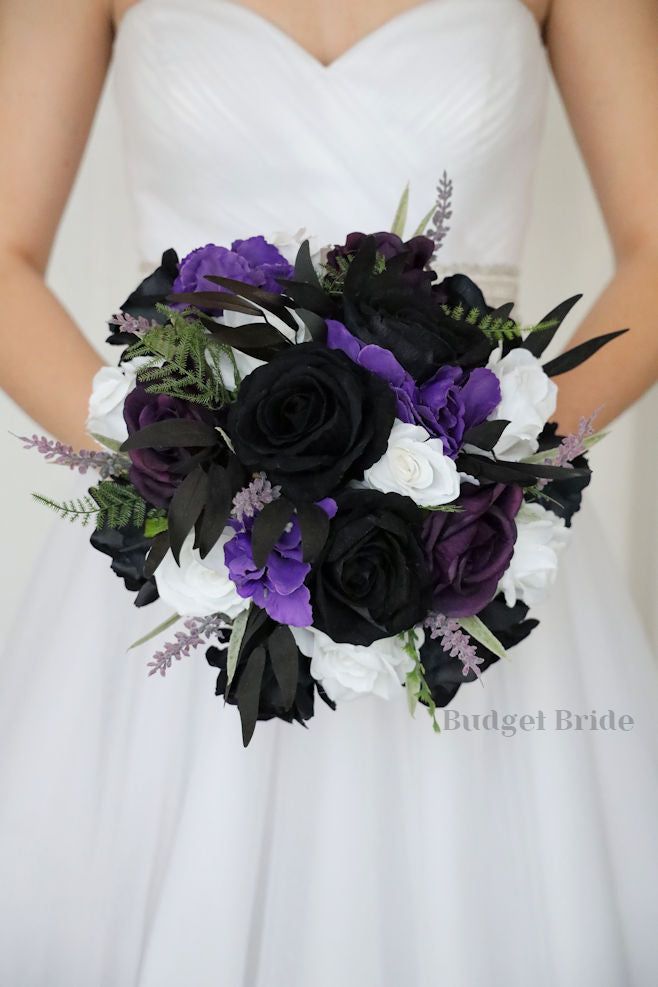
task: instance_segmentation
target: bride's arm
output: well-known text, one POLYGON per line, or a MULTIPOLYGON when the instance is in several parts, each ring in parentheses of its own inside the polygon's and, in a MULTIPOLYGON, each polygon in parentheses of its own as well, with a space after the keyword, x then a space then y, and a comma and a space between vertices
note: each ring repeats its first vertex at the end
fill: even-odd
POLYGON ((85 445, 84 421, 91 379, 101 360, 46 285, 43 278, 54 236, 83 152, 111 54, 112 20, 109 0, 2 0, 0 7, 0 208, 0 385, 33 417, 58 438, 78 446, 85 445))
MULTIPOLYGON (((570 345, 616 328, 630 327, 632 331, 612 342, 585 364, 559 378, 560 387, 557 416, 561 432, 574 430, 582 413, 604 406, 595 423, 600 428, 640 397, 655 381, 658 371, 658 5, 655 0, 552 0, 546 31, 548 49, 555 76, 594 185, 612 241, 616 261, 615 274, 571 340, 570 345)), ((565 237, 578 238, 580 230, 569 228, 569 217, 565 215, 565 237)), ((588 250, 588 244, 582 241, 581 250, 588 250)))

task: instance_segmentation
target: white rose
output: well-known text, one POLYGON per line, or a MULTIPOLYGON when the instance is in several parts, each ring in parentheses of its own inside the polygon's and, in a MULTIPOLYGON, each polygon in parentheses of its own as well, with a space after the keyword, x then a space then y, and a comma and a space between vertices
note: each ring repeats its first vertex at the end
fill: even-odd
POLYGON ((232 619, 249 605, 249 601, 240 597, 234 584, 230 578, 224 559, 224 545, 234 534, 233 528, 227 527, 214 547, 202 561, 198 550, 193 548, 194 536, 191 532, 185 540, 180 555, 180 567, 169 550, 154 575, 160 598, 181 616, 208 616, 215 613, 221 613, 232 619))
POLYGON ((459 475, 453 460, 444 454, 442 441, 437 438, 432 438, 422 426, 404 423, 396 419, 390 433, 387 450, 379 461, 364 472, 365 485, 384 492, 394 492, 408 497, 421 506, 437 506, 446 504, 456 499, 460 491, 459 475))
POLYGON ((115 367, 102 367, 95 375, 92 382, 92 391, 89 401, 86 428, 89 434, 103 436, 121 443, 128 437, 127 429, 123 416, 123 408, 126 397, 135 387, 137 370, 149 360, 144 357, 139 357, 115 367))
POLYGON ((290 264, 294 264, 299 248, 304 240, 308 240, 311 258, 315 268, 319 269, 328 248, 325 248, 317 236, 308 233, 303 226, 294 233, 290 233, 283 231, 278 231, 274 233, 270 240, 290 264))
POLYGON ((487 366, 499 379, 501 390, 501 401, 493 414, 489 416, 490 420, 506 419, 510 422, 493 450, 499 458, 517 461, 534 454, 538 447, 537 437, 556 408, 557 386, 544 372, 538 359, 527 350, 521 347, 514 349, 503 357, 501 346, 491 354, 487 366))
POLYGON ((570 533, 563 520, 539 504, 523 504, 516 518, 517 538, 511 561, 497 588, 503 591, 507 606, 513 606, 519 599, 531 607, 542 601, 555 581, 558 567, 558 557, 563 548, 568 544, 570 533))
POLYGON ((311 659, 310 673, 322 686, 332 701, 351 700, 371 693, 389 701, 397 695, 406 675, 413 667, 413 661, 404 651, 400 640, 396 637, 379 640, 368 647, 346 643, 337 643, 321 631, 312 627, 303 628, 291 627, 291 631, 300 651, 311 659))

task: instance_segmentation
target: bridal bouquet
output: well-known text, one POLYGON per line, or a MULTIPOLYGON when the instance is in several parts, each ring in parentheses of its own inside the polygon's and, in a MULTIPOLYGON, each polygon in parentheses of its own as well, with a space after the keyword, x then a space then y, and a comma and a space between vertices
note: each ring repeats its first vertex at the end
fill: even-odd
POLYGON ((556 377, 582 362, 617 333, 600 336, 542 365, 542 352, 579 296, 569 298, 533 327, 520 327, 511 316, 512 304, 492 309, 475 283, 460 273, 438 282, 430 266, 441 233, 402 238, 400 208, 393 233, 355 234, 314 256, 305 240, 293 259, 262 236, 197 248, 181 260, 169 249, 157 270, 143 281, 111 321, 110 342, 122 348, 118 368, 103 368, 95 377, 88 428, 105 451, 80 452, 36 436, 23 441, 56 462, 100 474, 85 498, 61 503, 38 497, 65 517, 96 522, 90 544, 112 558, 112 566, 141 607, 159 598, 174 612, 151 636, 180 621, 174 641, 160 648, 148 666, 160 674, 200 644, 218 673, 216 693, 239 709, 245 746, 260 718, 304 722, 313 716, 316 693, 328 706, 369 693, 389 700, 405 686, 411 711, 422 703, 430 713, 450 702, 463 682, 472 682, 538 624, 526 615, 551 583, 589 472, 583 454, 595 437, 589 419, 574 436, 560 437, 548 422, 556 407, 556 377))

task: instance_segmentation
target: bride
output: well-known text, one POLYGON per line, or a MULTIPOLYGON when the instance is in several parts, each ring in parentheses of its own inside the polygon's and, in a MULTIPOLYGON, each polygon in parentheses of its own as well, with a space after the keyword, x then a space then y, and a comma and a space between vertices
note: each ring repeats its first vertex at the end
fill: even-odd
MULTIPOLYGON (((0 983, 13 987, 336 987, 482 987, 506 983, 515 987, 646 987, 656 981, 658 756, 654 723, 658 690, 652 661, 597 524, 584 505, 560 579, 536 633, 453 703, 461 725, 437 739, 424 721, 410 720, 405 705, 370 699, 317 713, 308 734, 281 722, 262 724, 247 752, 242 749, 238 715, 213 697, 213 674, 200 653, 177 666, 165 684, 146 679, 143 660, 125 654, 126 645, 158 622, 158 613, 133 611, 102 557, 60 528, 51 537, 0 670, 0 983), (515 734, 475 729, 475 714, 546 713, 545 729, 515 734), (625 722, 631 729, 602 729, 607 710, 625 722)), ((658 12, 652 0, 384 0, 369 3, 249 0, 5 0, 0 10, 1 258, 3 325, 1 380, 8 393, 53 435, 84 448, 87 397, 100 360, 42 281, 49 251, 82 153, 109 61, 113 58, 144 272, 169 245, 182 255, 199 244, 304 226, 326 244, 354 229, 383 230, 407 180, 422 214, 444 169, 455 181, 452 227, 440 254, 442 270, 472 273, 492 300, 513 298, 551 63, 595 185, 615 249, 617 273, 578 328, 576 341, 628 324, 633 331, 560 380, 559 428, 571 432, 580 415, 605 405, 596 423, 601 428, 642 395, 655 378, 658 244, 658 12)))

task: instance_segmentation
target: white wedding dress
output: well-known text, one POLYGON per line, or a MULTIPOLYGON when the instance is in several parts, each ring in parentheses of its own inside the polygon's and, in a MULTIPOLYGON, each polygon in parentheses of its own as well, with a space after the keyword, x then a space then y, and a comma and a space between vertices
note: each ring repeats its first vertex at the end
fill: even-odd
MULTIPOLYGON (((423 710, 410 719, 402 689, 397 703, 366 698, 331 711, 320 702, 309 730, 279 722, 259 724, 250 748, 242 749, 238 712, 214 697, 215 674, 200 651, 173 667, 165 680, 145 676, 154 643, 126 654, 126 646, 168 614, 160 604, 137 612, 103 556, 86 547, 88 532, 61 523, 47 546, 0 670, 0 984, 4 987, 448 987, 647 987, 658 982, 656 672, 646 643, 585 498, 557 585, 535 634, 456 697, 456 710, 547 713, 546 731, 522 733, 447 731, 436 737, 423 710), (630 714, 636 725, 629 731, 555 731, 554 709, 630 714)), ((412 227, 433 201, 436 182, 444 168, 455 183, 452 228, 439 255, 444 268, 473 272, 492 297, 513 295, 535 157, 541 130, 548 70, 536 23, 520 0, 431 0, 393 19, 325 68, 273 25, 237 4, 216 0, 141 0, 126 15, 116 43, 116 77, 126 136, 125 146, 145 270, 171 245, 182 255, 198 244, 303 227, 325 242, 389 227, 401 189, 411 181, 412 227)))

